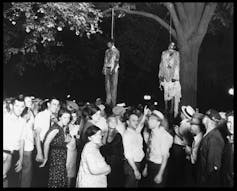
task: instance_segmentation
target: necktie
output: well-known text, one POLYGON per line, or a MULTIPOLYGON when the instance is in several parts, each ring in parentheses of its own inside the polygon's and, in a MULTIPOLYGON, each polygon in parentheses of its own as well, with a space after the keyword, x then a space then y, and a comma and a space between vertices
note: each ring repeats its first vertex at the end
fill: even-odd
POLYGON ((148 139, 147 146, 146 158, 149 159, 150 158, 151 148, 152 135, 152 131, 151 133, 150 131, 148 139))

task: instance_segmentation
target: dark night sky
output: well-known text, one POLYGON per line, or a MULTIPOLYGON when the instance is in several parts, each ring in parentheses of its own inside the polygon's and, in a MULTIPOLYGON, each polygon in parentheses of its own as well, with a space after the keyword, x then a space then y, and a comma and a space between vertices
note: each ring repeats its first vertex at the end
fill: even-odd
MULTIPOLYGON (((19 93, 30 94, 44 98, 53 95, 63 98, 69 93, 75 97, 78 101, 93 101, 98 97, 105 98, 104 83, 104 77, 101 73, 103 62, 104 52, 106 48, 105 44, 98 41, 98 37, 89 42, 89 40, 83 40, 75 41, 73 36, 65 40, 65 50, 73 54, 82 54, 90 57, 90 52, 84 47, 89 46, 96 47, 95 49, 99 56, 97 62, 101 64, 91 68, 95 74, 89 75, 90 66, 84 70, 80 70, 77 75, 77 79, 69 83, 67 80, 62 80, 60 83, 48 86, 48 82, 52 79, 55 72, 50 72, 45 66, 29 67, 24 75, 20 77, 14 73, 14 68, 11 64, 4 68, 4 96, 14 96, 19 93), (70 45, 75 43, 75 46, 70 45)), ((228 110, 233 108, 233 97, 228 94, 228 89, 233 86, 233 27, 221 31, 214 35, 207 34, 203 41, 199 55, 198 82, 198 106, 201 110, 205 110, 211 107, 220 110, 228 110)), ((162 105, 163 95, 159 88, 157 77, 161 54, 161 52, 167 48, 168 44, 168 40, 167 31, 162 30, 156 38, 156 42, 152 44, 152 36, 148 47, 153 46, 148 65, 151 69, 149 71, 145 71, 136 66, 129 56, 129 51, 123 43, 126 36, 126 28, 121 21, 120 23, 117 23, 116 33, 119 34, 125 31, 123 35, 117 35, 120 40, 118 47, 121 53, 121 69, 119 78, 118 95, 118 101, 124 101, 129 104, 136 104, 143 101, 143 95, 147 93, 152 94, 153 101, 157 101, 162 105)), ((61 73, 62 79, 67 79, 69 73, 66 71, 61 73)), ((108 36, 108 25, 102 36, 108 36)), ((137 33, 144 33, 142 28, 138 29, 137 33)), ((89 64, 86 59, 79 62, 89 64)))

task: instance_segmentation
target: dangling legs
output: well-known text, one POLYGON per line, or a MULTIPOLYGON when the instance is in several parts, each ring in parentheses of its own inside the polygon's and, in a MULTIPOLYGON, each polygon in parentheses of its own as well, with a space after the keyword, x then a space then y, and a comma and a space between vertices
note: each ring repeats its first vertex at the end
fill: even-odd
POLYGON ((110 105, 111 103, 112 96, 111 95, 111 89, 110 78, 110 74, 109 76, 108 71, 106 71, 105 78, 105 83, 106 97, 106 104, 110 105))
POLYGON ((116 104, 117 92, 118 78, 118 71, 114 73, 113 72, 111 79, 111 88, 112 102, 112 103, 113 108, 116 104))

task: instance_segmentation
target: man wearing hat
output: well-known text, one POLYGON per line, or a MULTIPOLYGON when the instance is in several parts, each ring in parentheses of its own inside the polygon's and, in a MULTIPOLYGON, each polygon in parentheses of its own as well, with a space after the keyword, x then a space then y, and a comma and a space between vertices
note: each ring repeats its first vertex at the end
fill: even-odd
POLYGON ((221 117, 218 112, 212 109, 211 109, 206 112, 206 113, 202 121, 205 127, 206 131, 200 144, 197 156, 197 185, 200 186, 220 186, 221 178, 220 170, 221 168, 222 162, 222 158, 224 146, 225 143, 219 130, 216 128, 219 123, 221 119, 221 117))
POLYGON ((197 152, 201 141, 205 130, 202 123, 203 114, 199 113, 195 113, 192 118, 190 122, 191 126, 190 132, 194 135, 194 139, 192 143, 192 147, 186 146, 186 153, 190 156, 189 158, 192 164, 195 164, 197 159, 197 152))
POLYGON ((203 124, 202 123, 202 119, 204 116, 203 114, 199 113, 195 113, 192 118, 190 122, 191 126, 190 132, 194 135, 194 138, 191 146, 186 145, 185 152, 186 152, 188 161, 187 166, 189 169, 187 172, 186 180, 186 184, 188 184, 188 186, 195 185, 196 175, 196 167, 197 155, 198 149, 204 133, 205 133, 205 128, 203 124))
POLYGON ((158 187, 163 186, 165 182, 164 180, 165 178, 165 172, 167 161, 169 157, 169 150, 171 147, 173 143, 173 137, 167 132, 163 126, 161 126, 161 122, 165 119, 162 113, 156 110, 154 110, 151 114, 148 120, 148 126, 151 130, 151 132, 148 138, 148 140, 145 140, 147 144, 147 151, 146 155, 147 159, 147 163, 143 172, 143 176, 147 176, 147 186, 158 187))

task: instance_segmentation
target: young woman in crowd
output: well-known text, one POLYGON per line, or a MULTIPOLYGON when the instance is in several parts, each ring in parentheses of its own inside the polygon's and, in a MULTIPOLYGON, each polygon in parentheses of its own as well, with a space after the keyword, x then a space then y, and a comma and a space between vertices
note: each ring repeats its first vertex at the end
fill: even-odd
POLYGON ((65 135, 65 131, 70 121, 70 117, 71 115, 69 111, 65 109, 61 109, 58 115, 59 119, 59 123, 54 123, 52 127, 51 126, 45 137, 44 144, 44 157, 45 155, 44 161, 40 167, 44 167, 47 162, 49 162, 49 174, 48 187, 66 187, 67 183, 66 158, 67 160, 67 149, 66 144, 70 141, 70 137, 65 135))

